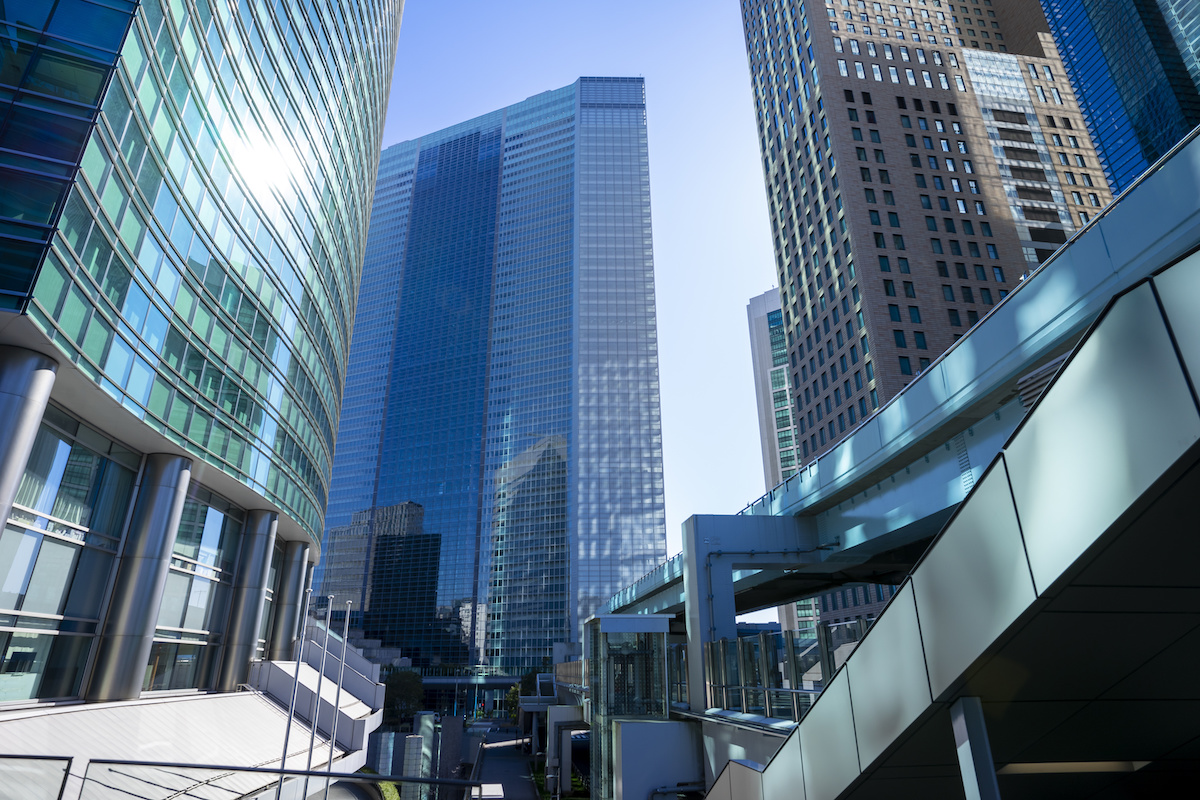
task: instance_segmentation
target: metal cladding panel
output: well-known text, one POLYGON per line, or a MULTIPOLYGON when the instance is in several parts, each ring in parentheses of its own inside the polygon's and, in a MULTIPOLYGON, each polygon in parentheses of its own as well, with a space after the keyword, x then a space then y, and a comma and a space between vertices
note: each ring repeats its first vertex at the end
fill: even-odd
POLYGON ((731 761, 726 771, 730 778, 730 786, 732 797, 738 800, 763 800, 763 777, 761 772, 753 767, 738 761, 731 761))
POLYGON ((799 732, 793 732, 779 749, 762 775, 762 788, 764 800, 806 800, 802 756, 799 732))
POLYGON ((1037 598, 1035 592, 1009 488, 1003 457, 995 462, 913 574, 912 581, 933 697, 939 698, 984 650, 1037 598))
POLYGON ((1114 264, 1132 263, 1174 231, 1182 227, 1200 211, 1200 199, 1194 189, 1200 176, 1200 155, 1193 141, 1185 150, 1171 159, 1171 168, 1159 170, 1148 176, 1139 189, 1122 197, 1119 204, 1098 221, 1098 225, 1103 230, 1114 264))
POLYGON ((1185 366, 1193 381, 1200 377, 1200 318, 1195 309, 1195 299, 1200 296, 1200 251, 1181 261, 1154 278, 1153 283, 1157 290, 1169 325, 1173 333, 1185 366))
POLYGON ((882 445, 879 422, 877 417, 869 417, 853 435, 846 438, 820 459, 829 465, 830 483, 852 471, 879 451, 882 445))
POLYGON ((854 722, 860 762, 864 766, 873 763, 932 703, 912 586, 910 582, 902 586, 888 606, 887 613, 880 616, 846 665, 857 710, 854 722))
POLYGON ((823 800, 835 798, 861 773, 851 704, 850 683, 845 670, 837 674, 806 716, 799 728, 800 747, 804 755, 802 762, 805 797, 811 800, 823 800))
POLYGON ((901 395, 889 403, 877 416, 879 420, 881 439, 886 442, 915 438, 919 435, 919 431, 913 431, 915 424, 938 412, 941 405, 948 397, 943 367, 939 364, 920 380, 915 380, 907 386, 901 395))
POLYGON ((1200 419, 1149 285, 1139 286, 1116 302, 1032 412, 1004 454, 1037 590, 1041 593, 1200 436, 1200 419))
POLYGON ((736 765, 730 762, 706 795, 706 800, 734 800, 731 787, 732 779, 732 773, 736 765))

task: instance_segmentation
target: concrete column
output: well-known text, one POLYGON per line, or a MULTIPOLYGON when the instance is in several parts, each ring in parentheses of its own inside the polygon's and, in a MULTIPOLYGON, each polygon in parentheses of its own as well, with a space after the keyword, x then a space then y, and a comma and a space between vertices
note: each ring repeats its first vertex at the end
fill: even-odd
POLYGON ((176 536, 189 485, 192 462, 186 457, 169 454, 146 455, 140 478, 133 512, 117 568, 110 605, 105 619, 86 696, 89 701, 110 701, 135 699, 140 695, 176 536))
POLYGON ((998 784, 980 700, 976 697, 961 697, 951 706, 951 717, 961 774, 967 800, 1000 800, 998 784))
POLYGON ((274 616, 271 640, 268 649, 268 660, 279 661, 290 661, 296 658, 295 642, 298 636, 303 595, 308 577, 308 546, 305 542, 293 541, 287 543, 282 564, 279 588, 274 599, 274 616))
POLYGON ((241 542, 238 571, 236 576, 227 627, 220 678, 216 688, 220 691, 235 691, 238 685, 246 682, 249 674, 250 661, 254 658, 279 516, 273 511, 255 510, 249 512, 241 542))
POLYGON ((36 352, 14 347, 0 347, 0 420, 4 421, 0 428, 0 522, 7 520, 10 515, 18 487, 22 478, 56 377, 57 363, 36 352))

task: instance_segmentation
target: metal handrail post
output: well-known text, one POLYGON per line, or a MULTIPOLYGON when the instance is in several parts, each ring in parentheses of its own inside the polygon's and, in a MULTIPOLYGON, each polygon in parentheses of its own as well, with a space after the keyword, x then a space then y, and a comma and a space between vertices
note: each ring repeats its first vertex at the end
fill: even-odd
MULTIPOLYGON (((302 632, 297 660, 286 725, 284 735, 283 750, 280 767, 282 769, 286 768, 287 749, 290 736, 290 732, 295 714, 296 703, 305 638, 302 632)), ((305 590, 305 598, 301 618, 302 622, 306 619, 312 590, 309 588, 305 590)), ((283 780, 281 776, 276 789, 275 800, 280 800, 283 780)))
MULTIPOLYGON (((310 742, 306 766, 306 770, 311 771, 314 752, 319 712, 320 692, 323 679, 324 668, 328 650, 329 628, 327 623, 324 627, 325 633, 318 677, 313 703, 313 710, 310 720, 311 725, 310 742)), ((327 595, 327 615, 332 606, 334 595, 327 595)), ((303 797, 307 798, 309 778, 306 774, 303 797)))
POLYGON ((345 667, 347 642, 352 601, 347 601, 341 647, 341 660, 339 668, 339 676, 333 711, 333 720, 331 728, 330 751, 329 760, 327 766, 324 800, 327 800, 330 783, 336 740, 336 736, 341 693, 345 667))

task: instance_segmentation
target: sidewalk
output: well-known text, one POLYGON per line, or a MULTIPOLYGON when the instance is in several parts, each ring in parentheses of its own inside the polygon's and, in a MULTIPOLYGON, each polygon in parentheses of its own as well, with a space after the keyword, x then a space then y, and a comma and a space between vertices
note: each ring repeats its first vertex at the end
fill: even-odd
POLYGON ((480 780, 485 784, 502 784, 504 800, 540 800, 530 774, 529 763, 530 757, 520 751, 520 740, 515 738, 515 733, 495 731, 488 734, 484 749, 480 780))

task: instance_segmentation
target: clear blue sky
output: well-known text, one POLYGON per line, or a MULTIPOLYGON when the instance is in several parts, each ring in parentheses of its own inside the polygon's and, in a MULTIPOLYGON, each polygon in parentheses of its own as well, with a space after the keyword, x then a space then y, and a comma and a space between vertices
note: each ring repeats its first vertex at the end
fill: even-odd
POLYGON ((429 133, 587 76, 643 76, 646 81, 660 360, 667 531, 670 553, 680 550, 680 525, 695 513, 734 513, 764 492, 745 308, 749 298, 775 286, 769 227, 737 0, 406 0, 384 140, 385 146, 429 133))

